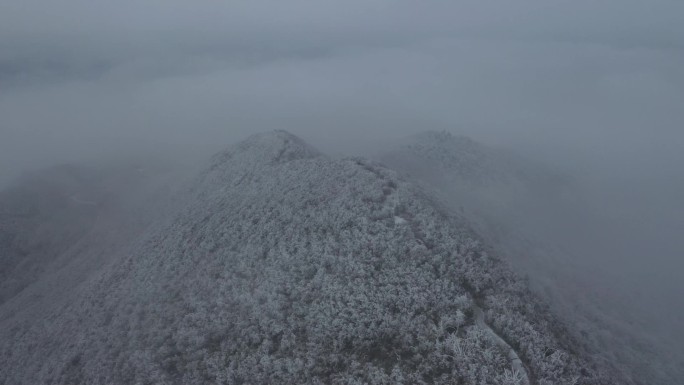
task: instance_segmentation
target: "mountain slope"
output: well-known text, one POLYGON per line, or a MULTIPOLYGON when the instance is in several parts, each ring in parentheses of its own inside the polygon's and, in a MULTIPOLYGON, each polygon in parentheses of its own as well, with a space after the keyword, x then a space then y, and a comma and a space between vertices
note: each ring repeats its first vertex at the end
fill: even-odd
POLYGON ((550 303, 576 337, 582 340, 596 360, 614 368, 621 383, 670 384, 678 381, 682 374, 675 355, 668 346, 648 333, 648 318, 629 299, 635 288, 619 286, 610 272, 602 271, 592 259, 601 258, 581 228, 588 227, 597 231, 597 226, 588 226, 595 217, 577 185, 571 179, 537 164, 462 137, 443 132, 427 132, 409 138, 378 156, 381 161, 409 178, 434 190, 452 209, 468 219, 492 248, 505 255, 517 271, 530 277, 531 286, 550 303))
POLYGON ((14 185, 0 193, 0 304, 11 299, 46 274, 54 274, 87 250, 91 255, 84 261, 79 262, 84 269, 88 265, 97 266, 135 234, 140 232, 156 218, 152 213, 165 196, 177 177, 175 173, 159 170, 145 170, 131 165, 111 167, 84 167, 73 165, 64 165, 26 175, 14 185), (103 254, 99 262, 94 253, 103 254))
POLYGON ((523 376, 508 356, 512 348, 525 368, 524 376, 533 384, 610 384, 612 380, 596 370, 581 348, 557 322, 548 310, 502 262, 488 253, 460 218, 453 217, 429 196, 380 165, 360 159, 331 160, 288 133, 281 131, 252 137, 213 158, 212 163, 190 185, 168 220, 158 222, 129 253, 88 279, 63 305, 47 307, 41 317, 5 313, 6 305, 0 306, 0 383, 99 383, 352 384, 519 384, 523 376))

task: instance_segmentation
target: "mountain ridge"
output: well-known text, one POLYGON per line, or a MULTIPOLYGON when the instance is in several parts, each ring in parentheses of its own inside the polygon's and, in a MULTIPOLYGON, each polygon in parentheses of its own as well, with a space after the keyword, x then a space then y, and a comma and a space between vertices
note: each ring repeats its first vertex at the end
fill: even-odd
POLYGON ((214 157, 209 166, 194 179, 169 218, 143 234, 137 245, 94 275, 70 297, 65 306, 46 311, 50 324, 25 319, 18 314, 2 320, 0 355, 6 370, 0 373, 0 383, 248 383, 414 383, 452 384, 457 383, 516 384, 508 353, 476 322, 476 308, 483 308, 482 319, 516 352, 528 369, 532 384, 612 384, 609 376, 597 367, 556 321, 545 305, 495 256, 491 255, 463 224, 463 220, 443 210, 421 190, 378 163, 357 158, 332 160, 284 132, 253 136, 214 157))

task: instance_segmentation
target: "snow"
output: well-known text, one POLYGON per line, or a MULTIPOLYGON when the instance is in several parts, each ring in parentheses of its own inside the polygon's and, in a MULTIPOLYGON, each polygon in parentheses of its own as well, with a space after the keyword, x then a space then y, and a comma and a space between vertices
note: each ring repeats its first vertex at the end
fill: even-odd
POLYGON ((592 369, 591 359, 569 340, 555 318, 506 265, 487 253, 472 229, 431 200, 420 189, 379 164, 361 159, 329 159, 290 134, 279 132, 252 137, 215 156, 208 167, 164 207, 164 215, 142 215, 135 210, 143 204, 127 207, 133 214, 125 220, 99 215, 94 229, 56 257, 60 264, 0 307, 0 383, 25 384, 43 383, 260 384, 356 384, 513 384, 514 364, 500 342, 484 331, 474 315, 479 307, 493 316, 490 324, 504 340, 526 347, 519 353, 538 383, 564 383, 578 375, 584 383, 613 384, 592 369), (71 284, 57 297, 50 295, 61 281, 71 284), (156 219, 142 227, 129 226, 143 217, 156 219), (109 233, 121 235, 117 242, 99 243, 109 233), (545 353, 552 348, 559 354, 549 359, 545 353))
POLYGON ((527 370, 524 366, 517 352, 494 331, 485 321, 483 310, 478 306, 474 306, 474 309, 476 321, 476 325, 487 332, 488 336, 499 346, 508 352, 508 358, 511 363, 510 377, 514 380, 516 385, 530 385, 529 377, 527 370))

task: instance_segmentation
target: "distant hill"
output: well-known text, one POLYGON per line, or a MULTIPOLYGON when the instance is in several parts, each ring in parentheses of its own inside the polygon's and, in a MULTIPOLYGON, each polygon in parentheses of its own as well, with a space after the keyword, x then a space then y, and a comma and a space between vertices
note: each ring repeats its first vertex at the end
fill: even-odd
POLYGON ((407 138, 376 156, 380 161, 409 179, 433 191, 452 211, 466 218, 488 245, 505 257, 516 271, 529 277, 533 288, 548 302, 574 335, 585 343, 597 360, 615 368, 621 383, 636 381, 640 383, 668 385, 684 374, 662 342, 651 339, 646 332, 650 315, 639 313, 629 302, 629 290, 617 289, 609 271, 602 271, 588 260, 595 253, 587 239, 587 232, 597 231, 597 226, 585 227, 597 218, 573 179, 565 174, 507 151, 487 146, 465 137, 445 132, 425 132, 407 138))
MULTIPOLYGON (((146 170, 138 166, 98 167, 85 167, 73 165, 64 165, 25 175, 13 185, 0 193, 0 305, 37 280, 45 273, 49 274, 60 269, 74 257, 87 252, 102 252, 104 259, 136 232, 143 228, 153 220, 148 211, 155 206, 155 199, 161 195, 168 195, 164 190, 175 183, 170 173, 152 169, 146 170)), ((98 260, 93 254, 87 257, 91 261, 98 260)))

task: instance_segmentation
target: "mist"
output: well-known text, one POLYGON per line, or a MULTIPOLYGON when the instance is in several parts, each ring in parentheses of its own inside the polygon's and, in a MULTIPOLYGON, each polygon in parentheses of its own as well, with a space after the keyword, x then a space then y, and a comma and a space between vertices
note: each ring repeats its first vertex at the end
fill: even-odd
POLYGON ((424 130, 442 130, 470 137, 493 147, 506 148, 566 173, 574 179, 592 216, 570 224, 575 230, 555 235, 561 243, 585 242, 587 266, 607 270, 614 280, 642 297, 633 297, 636 310, 656 317, 650 333, 674 336, 684 347, 683 283, 684 171, 684 3, 673 1, 471 1, 311 1, 189 2, 171 1, 85 1, 5 0, 0 6, 0 187, 5 187, 25 172, 64 163, 87 163, 162 158, 182 163, 200 161, 253 133, 284 128, 333 155, 369 155, 393 141, 424 130))

